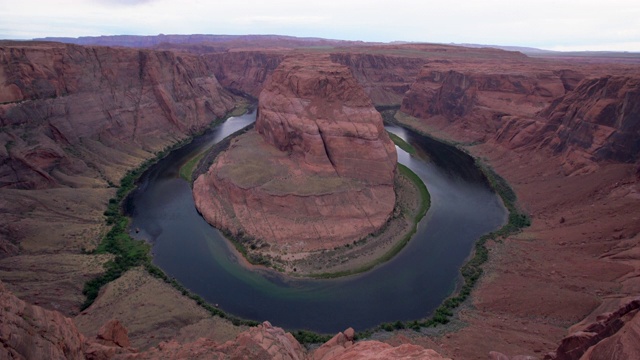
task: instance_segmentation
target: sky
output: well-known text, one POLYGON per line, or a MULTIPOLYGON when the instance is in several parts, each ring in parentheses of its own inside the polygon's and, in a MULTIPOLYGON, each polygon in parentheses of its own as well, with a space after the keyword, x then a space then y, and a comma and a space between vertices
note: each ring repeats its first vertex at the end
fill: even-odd
POLYGON ((443 1, 421 0, 231 0, 200 1, 196 0, 89 0, 81 1, 59 0, 0 0, 0 39, 29 39, 43 37, 67 37, 113 35, 202 34, 271 34, 380 42, 403 41, 417 42, 524 46, 551 50, 640 51, 640 0, 613 0, 601 1, 579 0, 474 0, 455 0, 443 1))

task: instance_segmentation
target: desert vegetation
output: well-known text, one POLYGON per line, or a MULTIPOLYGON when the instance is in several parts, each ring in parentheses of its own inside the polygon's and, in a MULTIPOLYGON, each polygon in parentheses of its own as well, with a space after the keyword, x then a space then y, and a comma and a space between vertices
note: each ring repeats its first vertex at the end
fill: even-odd
POLYGON ((397 135, 391 132, 388 132, 389 135, 394 144, 406 152, 412 155, 413 155, 417 152, 413 146, 397 135))

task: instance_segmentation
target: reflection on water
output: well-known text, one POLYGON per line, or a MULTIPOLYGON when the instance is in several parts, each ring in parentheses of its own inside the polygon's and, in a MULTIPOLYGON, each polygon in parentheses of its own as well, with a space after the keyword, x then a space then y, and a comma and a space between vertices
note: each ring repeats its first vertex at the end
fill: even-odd
POLYGON ((414 237, 396 257, 366 273, 345 278, 328 280, 304 280, 285 277, 270 271, 252 271, 243 267, 230 249, 228 242, 196 212, 189 184, 178 177, 179 167, 196 154, 256 120, 254 113, 230 119, 186 146, 173 152, 144 174, 137 189, 127 200, 126 210, 132 219, 132 228, 141 230, 136 236, 150 241, 153 246, 154 263, 191 290, 225 311, 241 317, 260 321, 269 320, 275 325, 291 329, 308 329, 331 334, 351 326, 360 331, 383 322, 418 319, 428 316, 454 289, 459 276, 459 268, 470 254, 474 241, 482 235, 499 227, 505 221, 506 213, 499 199, 489 188, 469 157, 456 149, 397 127, 387 128, 412 144, 425 156, 413 157, 398 148, 398 160, 416 172, 426 184, 432 199, 432 205, 414 237))

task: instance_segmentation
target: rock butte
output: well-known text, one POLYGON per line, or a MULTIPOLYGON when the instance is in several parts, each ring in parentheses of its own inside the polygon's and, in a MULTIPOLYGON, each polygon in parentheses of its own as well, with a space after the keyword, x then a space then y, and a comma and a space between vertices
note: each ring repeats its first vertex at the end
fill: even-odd
POLYGON ((233 234, 264 240, 268 243, 280 246, 291 252, 327 249, 348 244, 380 229, 390 217, 395 206, 394 178, 397 156, 394 145, 384 129, 381 117, 347 67, 331 62, 329 58, 304 56, 287 59, 275 70, 261 92, 255 129, 233 140, 228 150, 219 155, 209 170, 195 181, 193 189, 196 206, 208 222, 233 234))

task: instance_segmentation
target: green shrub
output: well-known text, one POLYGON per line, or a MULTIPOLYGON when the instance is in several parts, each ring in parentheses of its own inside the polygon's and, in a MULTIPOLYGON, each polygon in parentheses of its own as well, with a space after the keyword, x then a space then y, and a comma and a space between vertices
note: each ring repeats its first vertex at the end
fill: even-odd
POLYGON ((319 334, 311 331, 303 330, 297 330, 292 333, 296 340, 302 344, 314 344, 323 343, 329 341, 332 337, 331 335, 319 334))

